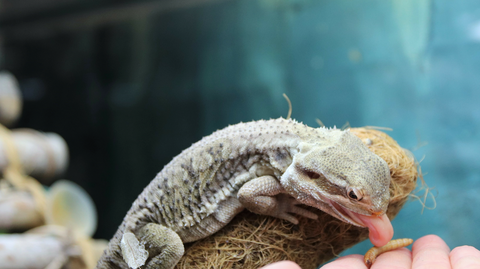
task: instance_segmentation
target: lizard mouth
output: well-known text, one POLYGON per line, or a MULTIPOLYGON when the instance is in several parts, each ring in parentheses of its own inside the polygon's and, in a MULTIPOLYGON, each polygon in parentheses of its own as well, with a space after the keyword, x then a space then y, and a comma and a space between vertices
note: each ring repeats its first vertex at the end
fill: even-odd
POLYGON ((328 204, 330 204, 333 210, 337 214, 337 218, 342 219, 347 222, 360 227, 364 227, 369 229, 369 237, 371 242, 376 246, 382 246, 386 244, 393 236, 393 228, 389 219, 387 215, 382 212, 374 213, 370 215, 366 215, 350 211, 339 204, 332 201, 328 204))
POLYGON ((335 202, 330 200, 328 204, 330 205, 333 210, 337 215, 339 217, 343 220, 347 222, 356 226, 363 227, 367 227, 367 225, 356 215, 361 215, 358 213, 356 213, 349 210, 345 208, 339 204, 335 202))

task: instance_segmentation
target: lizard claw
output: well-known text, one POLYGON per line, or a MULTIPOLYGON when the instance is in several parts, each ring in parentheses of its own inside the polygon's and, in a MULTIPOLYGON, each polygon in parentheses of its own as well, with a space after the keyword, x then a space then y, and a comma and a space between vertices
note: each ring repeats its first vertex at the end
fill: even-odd
POLYGON ((281 213, 277 216, 278 218, 286 220, 294 224, 295 225, 297 225, 299 222, 297 218, 290 214, 284 212, 282 213, 281 213))
POLYGON ((318 219, 318 215, 306 209, 296 206, 292 206, 292 208, 290 212, 310 219, 314 219, 314 220, 318 219))
POLYGON ((285 195, 279 195, 278 199, 277 197, 277 202, 279 203, 278 208, 279 209, 278 218, 284 219, 293 223, 294 224, 298 224, 298 219, 289 213, 293 213, 310 219, 318 219, 318 215, 308 210, 298 206, 296 205, 303 204, 298 201, 292 198, 293 197, 288 197, 285 195))

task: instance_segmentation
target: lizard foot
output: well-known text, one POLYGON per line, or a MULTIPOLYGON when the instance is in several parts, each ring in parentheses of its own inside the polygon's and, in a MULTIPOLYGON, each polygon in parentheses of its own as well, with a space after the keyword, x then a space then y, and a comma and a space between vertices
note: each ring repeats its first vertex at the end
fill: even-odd
POLYGON ((292 197, 284 193, 285 191, 278 181, 272 176, 262 176, 245 183, 240 189, 238 193, 238 198, 240 202, 244 207, 253 212, 259 214, 272 216, 292 222, 294 224, 298 224, 298 219, 291 213, 313 219, 318 219, 317 215, 305 209, 298 206, 300 203, 292 197))
POLYGON ((291 222, 294 224, 298 224, 298 219, 294 216, 290 214, 293 213, 307 218, 314 219, 318 219, 318 215, 304 208, 296 206, 302 204, 290 196, 285 194, 279 194, 277 197, 277 217, 291 222))
POLYGON ((173 268, 184 254, 184 245, 177 233, 170 229, 159 224, 149 223, 139 230, 138 234, 147 249, 149 253, 149 258, 143 268, 146 269, 169 269, 173 268))

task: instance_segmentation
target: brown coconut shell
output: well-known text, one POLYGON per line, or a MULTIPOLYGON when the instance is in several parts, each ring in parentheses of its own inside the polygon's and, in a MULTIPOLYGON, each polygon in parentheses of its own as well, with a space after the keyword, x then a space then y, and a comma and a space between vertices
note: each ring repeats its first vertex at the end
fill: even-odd
MULTIPOLYGON (((214 235, 204 239, 187 245, 185 254, 175 268, 243 268, 258 268, 277 261, 286 260, 291 260, 300 265, 303 269, 316 268, 322 263, 335 257, 342 251, 368 238, 368 229, 357 227, 341 221, 319 210, 310 209, 319 215, 318 221, 299 217, 300 223, 296 226, 287 221, 271 217, 254 214, 246 210, 236 216, 232 222, 214 235)), ((365 128, 351 128, 350 130, 356 135, 361 138, 368 147, 387 162, 391 172, 390 201, 387 213, 390 219, 394 218, 407 200, 410 193, 415 189, 418 173, 414 158, 397 144, 390 136, 378 130, 365 128)))

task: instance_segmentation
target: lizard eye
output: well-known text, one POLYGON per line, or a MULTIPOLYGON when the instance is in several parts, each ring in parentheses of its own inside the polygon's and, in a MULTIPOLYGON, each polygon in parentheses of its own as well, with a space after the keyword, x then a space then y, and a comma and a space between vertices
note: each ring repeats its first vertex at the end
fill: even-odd
POLYGON ((355 188, 348 188, 347 191, 347 193, 350 199, 358 201, 361 201, 363 199, 363 195, 362 195, 361 191, 355 188))

